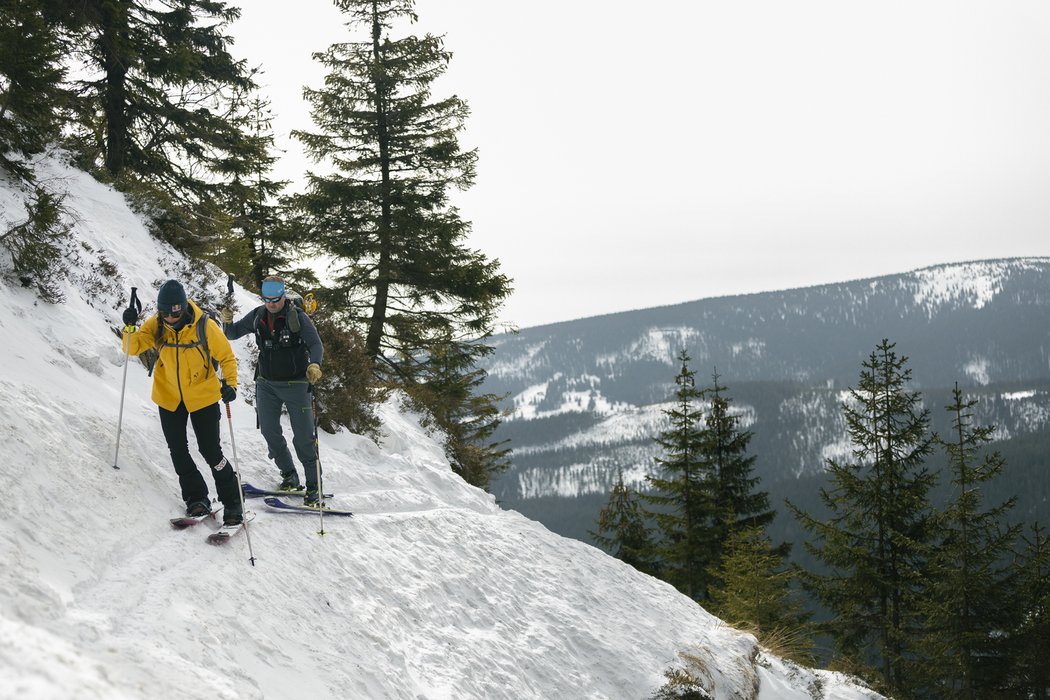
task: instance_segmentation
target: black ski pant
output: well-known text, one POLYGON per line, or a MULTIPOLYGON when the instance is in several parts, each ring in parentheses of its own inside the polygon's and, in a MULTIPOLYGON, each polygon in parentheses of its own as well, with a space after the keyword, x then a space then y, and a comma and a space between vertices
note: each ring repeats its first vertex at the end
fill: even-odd
POLYGON ((236 477, 232 466, 223 455, 220 443, 220 425, 221 411, 217 403, 191 413, 187 411, 185 404, 181 403, 174 412, 159 408, 161 425, 180 484, 182 497, 187 505, 196 501, 209 502, 208 487, 189 452, 187 432, 187 422, 192 423, 198 449, 212 472, 218 497, 227 512, 241 512, 241 504, 236 477))

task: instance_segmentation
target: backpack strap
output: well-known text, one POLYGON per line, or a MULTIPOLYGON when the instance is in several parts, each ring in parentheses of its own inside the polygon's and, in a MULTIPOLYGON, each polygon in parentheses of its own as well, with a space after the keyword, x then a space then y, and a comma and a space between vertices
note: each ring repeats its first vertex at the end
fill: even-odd
POLYGON ((211 355, 208 344, 207 333, 207 322, 209 318, 208 314, 202 310, 201 318, 198 320, 197 329, 198 342, 204 353, 206 361, 206 366, 210 366, 217 371, 219 367, 219 363, 211 355))
MULTIPOLYGON (((196 325, 197 335, 197 341, 185 344, 162 342, 157 349, 165 347, 172 347, 177 349, 186 349, 198 347, 202 350, 206 361, 206 375, 209 367, 217 371, 219 368, 219 362, 212 357, 209 349, 207 335, 207 322, 209 317, 207 313, 202 310, 202 314, 196 325)), ((152 375, 153 367, 149 367, 149 375, 152 375)))
POLYGON ((293 333, 298 334, 301 328, 300 320, 298 316, 298 307, 289 300, 290 311, 286 316, 286 325, 293 333))
MULTIPOLYGON (((301 324, 298 315, 298 307, 288 299, 287 301, 290 311, 286 313, 286 327, 293 333, 298 334, 301 329, 301 324)), ((253 327, 258 337, 259 333, 259 326, 261 322, 261 317, 265 310, 264 306, 256 307, 253 325, 253 327)))

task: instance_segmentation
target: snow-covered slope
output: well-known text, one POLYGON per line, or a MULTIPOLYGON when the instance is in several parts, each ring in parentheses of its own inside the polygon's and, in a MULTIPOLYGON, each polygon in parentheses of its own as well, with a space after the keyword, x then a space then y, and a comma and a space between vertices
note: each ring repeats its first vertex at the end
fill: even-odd
MULTIPOLYGON (((128 367, 119 470, 112 469, 124 358, 114 333, 129 287, 137 286, 149 311, 159 281, 187 269, 188 261, 151 238, 120 195, 52 158, 38 166, 49 187, 68 192, 66 205, 76 236, 65 303, 50 306, 8 279, 0 281, 0 424, 0 474, 6 508, 0 523, 0 698, 561 698, 646 698, 681 651, 695 653, 705 661, 714 698, 869 698, 875 695, 834 674, 794 668, 759 652, 752 637, 733 630, 666 585, 576 541, 564 539, 515 513, 500 510, 491 497, 453 476, 438 444, 394 403, 382 407, 386 437, 382 448, 348 432, 320 436, 326 487, 338 494, 333 504, 356 511, 353 519, 326 518, 321 538, 316 517, 270 512, 256 502, 249 532, 256 565, 249 564, 248 537, 217 548, 204 544, 206 527, 173 532, 166 521, 181 511, 176 480, 161 434, 145 370, 134 358, 128 367)), ((255 427, 253 409, 240 397, 233 405, 233 426, 242 478, 258 485, 273 485, 276 475, 255 427)), ((22 219, 22 192, 0 183, 0 232, 22 219)), ((252 343, 241 341, 234 346, 246 368, 252 343)), ((256 302, 239 289, 241 309, 256 302)), ((228 427, 224 424, 224 448, 231 455, 228 427)))

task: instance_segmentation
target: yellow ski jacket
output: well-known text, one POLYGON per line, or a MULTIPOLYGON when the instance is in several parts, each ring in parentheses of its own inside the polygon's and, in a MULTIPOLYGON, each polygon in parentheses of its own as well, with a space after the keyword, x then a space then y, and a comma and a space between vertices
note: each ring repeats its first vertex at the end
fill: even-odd
MULTIPOLYGON (((198 323, 205 314, 191 299, 188 303, 193 319, 177 332, 164 324, 157 360, 153 372, 154 379, 151 398, 159 406, 169 411, 175 411, 183 402, 190 413, 218 402, 221 398, 219 377, 213 365, 205 356, 205 351, 198 339, 198 323)), ((220 327, 213 319, 207 318, 205 327, 209 354, 220 366, 222 375, 230 387, 237 388, 237 361, 229 342, 220 327)), ((136 332, 123 335, 122 348, 135 356, 157 345, 157 328, 163 321, 154 313, 136 332)))

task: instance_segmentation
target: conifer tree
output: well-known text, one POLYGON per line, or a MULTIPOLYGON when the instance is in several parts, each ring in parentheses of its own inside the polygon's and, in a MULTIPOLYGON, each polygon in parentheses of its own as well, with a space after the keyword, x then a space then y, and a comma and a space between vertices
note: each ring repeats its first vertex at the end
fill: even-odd
POLYGON ((367 437, 378 444, 382 438, 382 423, 377 410, 390 393, 376 383, 369 358, 363 351, 363 343, 357 334, 332 321, 325 309, 319 309, 312 317, 325 348, 325 366, 323 378, 315 385, 314 397, 318 411, 317 419, 320 428, 329 432, 335 432, 339 426, 344 426, 355 434, 367 437))
POLYGON ((710 474, 706 472, 702 438, 703 415, 697 405, 704 395, 695 387, 695 372, 688 367, 690 356, 684 350, 677 356, 682 368, 675 379, 677 388, 673 407, 663 412, 670 420, 670 427, 655 439, 664 455, 655 459, 659 474, 646 476, 652 490, 644 495, 644 500, 654 507, 650 512, 659 530, 659 541, 656 548, 663 578, 694 600, 700 601, 707 597, 712 561, 712 545, 715 539, 711 518, 714 507, 710 487, 710 474))
MULTIPOLYGON (((327 292, 348 321, 364 326, 366 351, 393 376, 408 380, 427 370, 428 348, 448 341, 470 342, 491 332, 499 306, 510 291, 509 280, 498 272, 498 263, 465 246, 469 225, 448 202, 451 188, 465 189, 474 182, 477 152, 461 150, 457 136, 468 115, 467 105, 456 96, 435 100, 430 93, 433 82, 443 74, 450 58, 441 38, 432 35, 393 37, 394 25, 414 21, 413 0, 338 0, 336 4, 349 17, 348 27, 362 29, 361 40, 337 44, 315 56, 328 71, 323 88, 304 90, 317 131, 294 131, 312 157, 332 172, 308 175, 308 191, 298 199, 316 253, 332 258, 333 281, 327 292)), ((476 343, 471 350, 479 357, 484 347, 476 343)))
POLYGON ((597 531, 588 532, 594 541, 617 558, 645 573, 655 573, 656 568, 651 556, 652 544, 649 530, 638 492, 624 483, 622 469, 612 489, 608 503, 598 512, 597 531))
POLYGON ((1010 677, 1006 685, 1014 697, 1043 700, 1050 699, 1050 666, 1047 662, 1047 651, 1050 647, 1050 538, 1039 524, 1032 524, 1030 533, 1021 538, 1025 546, 1014 565, 1015 589, 1011 600, 1015 608, 1014 615, 1015 623, 1008 636, 1010 655, 1010 677))
POLYGON ((250 280, 257 290, 267 275, 292 276, 291 259, 295 252, 291 243, 293 238, 277 200, 288 181, 275 181, 270 174, 275 162, 272 117, 269 102, 257 94, 243 94, 235 92, 231 101, 232 111, 231 118, 240 132, 253 143, 253 147, 232 152, 217 162, 215 170, 220 179, 213 191, 217 205, 229 216, 230 224, 223 250, 213 256, 223 269, 236 272, 241 280, 250 280))
POLYGON ((957 383, 953 391, 954 403, 946 408, 952 415, 952 434, 948 440, 936 435, 935 441, 947 454, 952 486, 952 498, 933 524, 937 534, 929 565, 929 587, 921 606, 927 625, 922 651, 928 686, 935 697, 973 700, 989 697, 1000 685, 1007 666, 1002 631, 1008 624, 1007 606, 1011 603, 1008 556, 1020 528, 1002 524, 1015 499, 990 507, 983 506, 982 486, 1001 475, 1005 460, 996 452, 978 459, 978 451, 992 440, 992 426, 974 426, 972 410, 978 400, 965 401, 957 383))
POLYGON ((12 276, 24 287, 34 288, 41 299, 49 303, 60 303, 65 299, 60 284, 68 274, 68 261, 75 252, 74 241, 70 233, 71 225, 63 221, 64 210, 63 205, 64 195, 59 195, 38 184, 34 189, 34 194, 26 199, 27 216, 25 220, 6 230, 0 230, 0 246, 10 255, 12 276))
POLYGON ((317 130, 293 132, 325 172, 308 174, 307 191, 294 200, 304 233, 300 238, 313 244, 310 252, 330 260, 331 279, 323 292, 340 321, 362 329, 366 352, 386 381, 409 390, 447 435, 446 449, 456 470, 472 483, 487 484, 490 476, 505 467, 506 450, 489 438, 498 422, 497 397, 478 393, 483 374, 475 366, 492 349, 487 344, 500 306, 510 292, 510 280, 499 272, 499 264, 465 245, 470 226, 449 202, 450 191, 472 186, 478 153, 461 149, 457 140, 470 110, 457 96, 434 100, 431 89, 451 59, 442 38, 431 35, 395 37, 395 30, 415 22, 414 0, 337 0, 336 5, 348 16, 348 29, 362 31, 358 41, 336 44, 314 57, 328 70, 323 88, 304 90, 317 130))
POLYGON ((821 499, 831 516, 823 521, 789 504, 802 526, 814 534, 816 540, 806 546, 830 570, 828 574, 804 572, 803 583, 834 616, 822 627, 832 636, 838 651, 853 667, 861 671, 870 664, 886 689, 904 694, 916 682, 914 642, 921 637, 921 606, 931 510, 928 494, 934 480, 924 463, 931 450, 928 410, 921 408, 921 395, 906 388, 911 376, 906 357, 898 356, 889 340, 883 340, 864 363, 858 384, 843 407, 852 446, 853 462, 828 459, 829 488, 821 488, 821 499))
POLYGON ((704 390, 704 395, 710 398, 710 408, 700 435, 705 471, 711 475, 709 486, 711 493, 713 529, 711 560, 717 566, 725 542, 739 529, 755 527, 765 528, 775 517, 775 511, 771 510, 767 492, 756 490, 761 479, 752 475, 756 457, 746 455, 753 433, 739 428, 740 417, 730 412, 731 400, 725 393, 728 388, 719 384, 719 376, 716 372, 712 378, 712 385, 704 390))
POLYGON ((796 574, 786 566, 784 553, 773 546, 761 527, 750 526, 735 529, 726 541, 711 594, 712 612, 734 625, 753 629, 760 642, 767 646, 774 647, 777 654, 801 662, 811 662, 812 642, 808 621, 809 617, 792 585, 796 574))
POLYGON ((248 91, 255 85, 245 63, 234 59, 227 50, 230 39, 222 30, 241 13, 221 0, 82 0, 67 4, 62 20, 74 39, 75 54, 84 60, 76 72, 85 76, 74 83, 81 95, 81 149, 94 156, 114 176, 125 174, 158 187, 174 202, 187 199, 207 202, 218 162, 231 153, 256 147, 229 118, 229 90, 248 91))
POLYGON ((453 470, 468 483, 486 490, 490 487, 492 478, 508 468, 510 450, 506 445, 507 441, 493 442, 493 434, 500 424, 502 416, 497 404, 505 397, 479 392, 488 374, 475 365, 476 349, 467 344, 450 340, 432 346, 429 351, 431 359, 425 381, 414 383, 406 387, 410 396, 425 412, 424 424, 433 424, 443 432, 445 451, 453 470))
POLYGON ((24 162, 25 158, 40 152, 59 137, 64 109, 68 109, 71 96, 63 86, 65 71, 62 64, 64 47, 54 19, 60 14, 60 4, 55 0, 0 0, 0 168, 22 179, 31 179, 31 172, 24 162))

